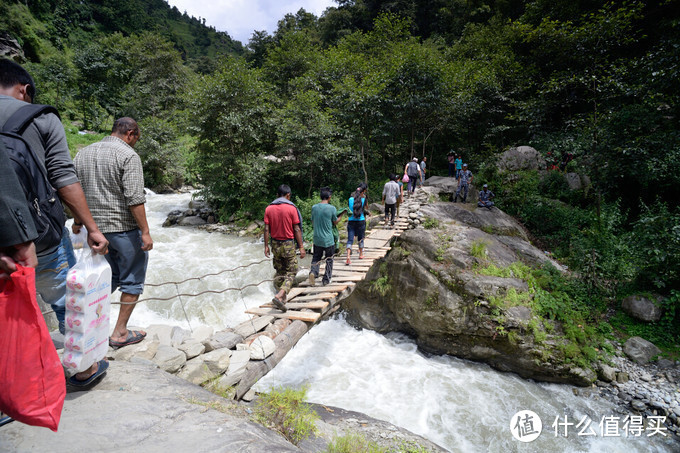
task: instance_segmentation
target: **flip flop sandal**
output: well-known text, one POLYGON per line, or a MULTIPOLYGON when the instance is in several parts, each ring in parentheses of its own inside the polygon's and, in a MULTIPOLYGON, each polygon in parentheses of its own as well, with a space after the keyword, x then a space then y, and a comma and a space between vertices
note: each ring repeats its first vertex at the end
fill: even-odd
POLYGON ((109 366, 108 361, 104 360, 98 361, 98 368, 96 372, 86 380, 77 380, 75 375, 68 379, 68 383, 73 386, 78 387, 86 387, 90 385, 100 378, 104 376, 109 366))
POLYGON ((128 333, 126 339, 122 341, 117 341, 109 339, 109 345, 114 348, 120 348, 129 345, 138 343, 144 340, 147 334, 142 334, 141 332, 128 329, 128 333))
POLYGON ((272 303, 276 306, 276 308, 283 312, 285 312, 288 310, 287 309, 284 302, 283 302, 279 299, 277 297, 273 297, 272 299, 272 303))

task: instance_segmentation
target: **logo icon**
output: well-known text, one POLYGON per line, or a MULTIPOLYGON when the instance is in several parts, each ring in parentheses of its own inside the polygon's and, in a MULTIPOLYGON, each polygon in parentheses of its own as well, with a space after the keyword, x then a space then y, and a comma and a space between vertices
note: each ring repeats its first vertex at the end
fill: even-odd
POLYGON ((514 438, 522 442, 531 442, 538 438, 542 431, 542 423, 540 417, 535 412, 528 410, 522 410, 513 415, 510 422, 510 429, 514 438))

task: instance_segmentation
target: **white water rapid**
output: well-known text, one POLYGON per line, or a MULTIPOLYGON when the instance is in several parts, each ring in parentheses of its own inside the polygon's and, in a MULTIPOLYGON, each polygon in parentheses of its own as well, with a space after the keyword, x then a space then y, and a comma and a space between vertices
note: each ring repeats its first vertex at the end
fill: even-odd
MULTIPOLYGON (((383 335, 371 331, 355 329, 340 317, 320 323, 310 331, 273 371, 257 384, 256 389, 262 391, 278 386, 309 386, 308 400, 364 413, 411 430, 454 452, 582 452, 676 452, 679 445, 643 429, 640 436, 627 436, 623 430, 611 436, 604 436, 599 424, 603 417, 619 417, 618 422, 622 428, 624 416, 610 402, 601 399, 575 396, 572 386, 534 383, 512 374, 498 372, 487 366, 445 356, 427 357, 419 352, 412 340, 401 334, 383 335), (543 431, 539 438, 529 444, 514 439, 510 428, 514 413, 530 409, 542 419, 543 431), (570 424, 567 437, 555 434, 553 424, 557 416, 570 424), (593 420, 590 425, 576 426, 586 416, 593 420)), ((262 242, 185 227, 162 228, 161 224, 172 209, 187 209, 190 195, 161 195, 149 194, 147 209, 154 245, 149 261, 148 284, 182 280, 258 261, 264 258, 262 242)), ((273 294, 273 285, 266 283, 256 288, 248 288, 242 295, 236 292, 182 298, 189 321, 188 324, 180 300, 142 303, 134 311, 130 324, 138 327, 156 323, 193 327, 205 324, 221 329, 247 320, 244 309, 266 302, 273 294)), ((218 290, 257 282, 273 277, 271 262, 179 285, 180 293, 194 293, 209 289, 218 290)), ((147 288, 142 298, 167 297, 177 294, 173 284, 162 288, 147 288)), ((117 310, 114 305, 111 318, 116 320, 117 310)))

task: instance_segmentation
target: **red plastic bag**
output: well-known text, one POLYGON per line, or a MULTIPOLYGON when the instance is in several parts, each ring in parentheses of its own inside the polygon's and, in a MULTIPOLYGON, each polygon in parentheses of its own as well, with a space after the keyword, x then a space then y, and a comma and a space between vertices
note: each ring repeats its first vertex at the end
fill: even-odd
POLYGON ((57 432, 66 392, 64 372, 36 300, 35 269, 17 266, 18 270, 12 274, 8 280, 0 280, 0 411, 25 424, 46 427, 57 432))

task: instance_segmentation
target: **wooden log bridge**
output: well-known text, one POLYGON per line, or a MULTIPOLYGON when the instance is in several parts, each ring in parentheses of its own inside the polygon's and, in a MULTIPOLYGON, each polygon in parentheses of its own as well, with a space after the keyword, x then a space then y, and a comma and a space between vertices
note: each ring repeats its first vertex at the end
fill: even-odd
MULTIPOLYGON (((238 326, 233 330, 246 337, 246 344, 259 335, 271 335, 279 329, 268 328, 272 322, 277 322, 273 325, 287 325, 284 330, 274 337, 275 351, 263 360, 249 360, 236 387, 235 398, 240 400, 256 382, 274 368, 302 337, 307 332, 323 318, 339 309, 339 302, 350 294, 357 282, 363 280, 375 261, 385 256, 390 249, 391 240, 408 228, 408 208, 406 203, 401 206, 399 217, 395 218, 395 225, 388 229, 382 220, 377 228, 368 231, 364 241, 364 259, 358 259, 358 254, 353 253, 350 266, 345 264, 346 256, 336 256, 331 284, 324 286, 318 284, 312 287, 306 279, 288 293, 287 312, 282 312, 269 303, 245 311, 254 317, 238 326), (269 332, 261 333, 267 327, 269 332), (291 320, 281 322, 276 319, 291 320)), ((320 277, 326 267, 323 259, 320 270, 320 277)))

